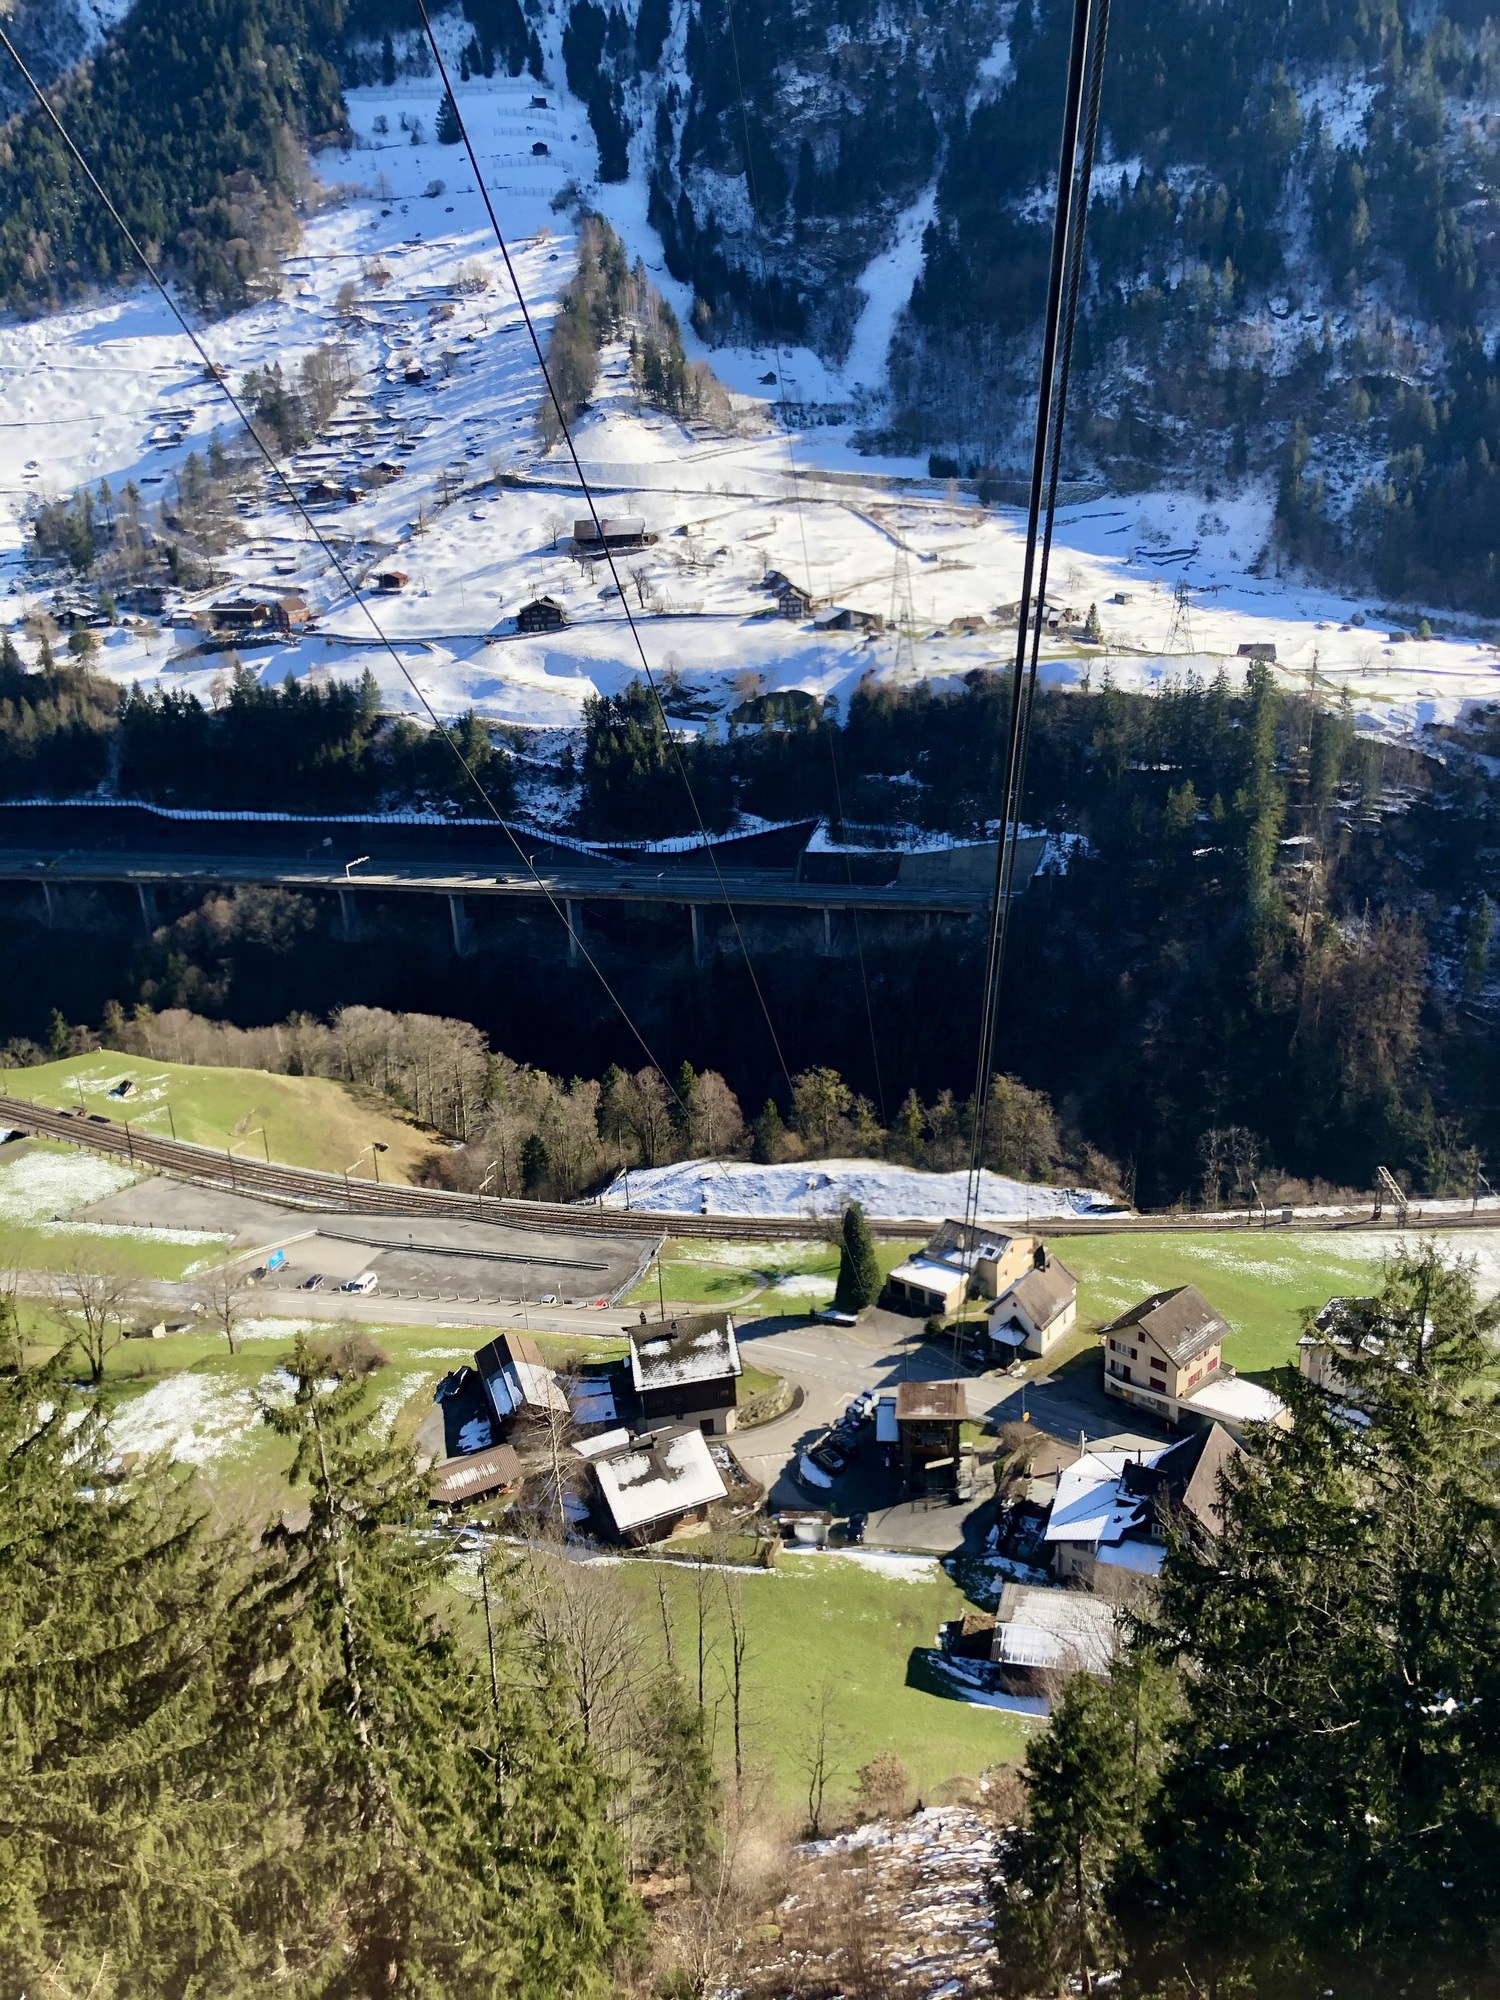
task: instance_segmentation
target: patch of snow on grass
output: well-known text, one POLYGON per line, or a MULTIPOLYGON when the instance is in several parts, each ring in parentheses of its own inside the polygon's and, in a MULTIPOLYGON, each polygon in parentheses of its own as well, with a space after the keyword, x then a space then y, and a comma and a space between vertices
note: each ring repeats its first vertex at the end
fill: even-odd
POLYGON ((818 1552, 825 1558, 850 1563, 892 1581, 921 1584, 946 1581, 945 1574, 937 1558, 854 1548, 835 1548, 818 1552))
POLYGON ((0 1169, 0 1216, 12 1223, 50 1222, 126 1189, 145 1177, 133 1169, 99 1154, 31 1151, 0 1169))
MULTIPOLYGON (((225 1246, 232 1240, 232 1234, 175 1227, 150 1227, 89 1221, 47 1220, 32 1224, 39 1233, 70 1236, 83 1235, 148 1244, 188 1247, 225 1246)), ((0 1190, 0 1207, 5 1197, 0 1190)))
POLYGON ((427 1384, 429 1376, 421 1372, 402 1374, 394 1386, 382 1397, 370 1419, 370 1427, 373 1433, 383 1441, 389 1440, 397 1418, 405 1405, 416 1392, 427 1384))
POLYGON ((323 1337, 335 1335, 340 1330, 331 1323, 310 1321, 294 1318, 267 1317, 249 1318, 241 1322, 236 1329, 236 1340, 280 1340, 292 1343, 298 1335, 323 1337))
POLYGON ((245 1442, 260 1420, 256 1395, 249 1389, 231 1386, 211 1375, 182 1373, 156 1384, 135 1400, 121 1407, 109 1421, 110 1436, 117 1449, 149 1456, 165 1452, 173 1462, 205 1467, 245 1442))
POLYGON ((780 1276, 768 1273, 768 1284, 779 1294, 790 1297, 803 1297, 821 1300, 832 1299, 836 1290, 836 1281, 834 1277, 818 1273, 805 1273, 780 1276))

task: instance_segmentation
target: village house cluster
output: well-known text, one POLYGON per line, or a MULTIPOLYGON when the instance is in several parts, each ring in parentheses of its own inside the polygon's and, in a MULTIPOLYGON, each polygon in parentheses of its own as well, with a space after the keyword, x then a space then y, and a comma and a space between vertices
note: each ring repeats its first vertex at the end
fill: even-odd
POLYGON ((593 1364, 571 1378, 551 1369, 528 1334, 503 1332, 439 1384, 433 1409, 417 1431, 416 1447, 428 1462, 433 1503, 446 1508, 530 1492, 568 1524, 620 1542, 647 1542, 704 1522, 716 1505, 732 1513, 751 1512, 763 1496, 729 1448, 742 1365, 732 1319, 727 1312, 680 1316, 627 1329, 628 1352, 620 1361, 593 1364))

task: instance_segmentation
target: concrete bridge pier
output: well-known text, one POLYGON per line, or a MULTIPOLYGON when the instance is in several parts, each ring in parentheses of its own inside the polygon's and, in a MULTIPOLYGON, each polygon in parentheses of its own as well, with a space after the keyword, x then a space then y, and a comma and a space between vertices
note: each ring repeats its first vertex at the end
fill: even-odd
POLYGON ((152 885, 140 881, 136 884, 144 929, 148 939, 152 936, 159 923, 155 891, 152 885))
POLYGON ((582 932, 579 905, 571 900, 565 900, 564 909, 568 932, 568 963, 575 966, 579 961, 582 932))
POLYGON ((689 905, 691 925, 693 960, 695 968, 701 967, 703 951, 702 932, 702 911, 700 905, 694 903, 689 905))
POLYGON ((48 927, 55 927, 58 918, 57 903, 52 882, 44 877, 42 882, 45 904, 45 921, 48 927))
POLYGON ((344 942, 353 942, 356 930, 356 920, 353 893, 346 889, 339 889, 337 893, 339 905, 341 934, 344 942))
POLYGON ((463 894, 451 893, 447 897, 449 908, 455 956, 462 958, 470 954, 473 942, 473 926, 466 912, 463 894))

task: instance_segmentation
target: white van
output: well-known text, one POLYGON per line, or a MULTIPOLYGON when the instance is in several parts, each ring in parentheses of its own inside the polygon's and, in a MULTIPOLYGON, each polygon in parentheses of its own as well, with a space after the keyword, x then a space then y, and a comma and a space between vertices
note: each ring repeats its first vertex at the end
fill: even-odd
POLYGON ((377 1275, 371 1271, 367 1271, 348 1280, 341 1286, 341 1290, 347 1293, 366 1295, 374 1292, 378 1283, 377 1275))

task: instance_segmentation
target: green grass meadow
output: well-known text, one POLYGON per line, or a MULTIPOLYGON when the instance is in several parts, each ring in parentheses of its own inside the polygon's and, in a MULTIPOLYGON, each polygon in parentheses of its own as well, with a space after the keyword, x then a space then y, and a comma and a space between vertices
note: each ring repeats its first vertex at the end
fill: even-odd
POLYGON ((432 1141, 417 1128, 391 1115, 388 1108, 365 1103, 341 1083, 325 1078, 285 1076, 258 1070, 177 1064, 100 1051, 0 1075, 0 1092, 56 1110, 81 1108, 155 1137, 179 1139, 252 1157, 341 1174, 356 1163, 359 1177, 372 1177, 371 1143, 387 1147, 379 1162, 382 1178, 406 1182, 420 1159, 432 1150, 432 1141), (133 1097, 118 1100, 108 1093, 126 1077, 136 1086, 133 1097))
POLYGON ((1094 1329, 1153 1291, 1191 1282, 1205 1294, 1234 1330, 1224 1346, 1224 1359, 1244 1374, 1257 1375, 1295 1364, 1302 1309, 1321 1307, 1332 1295, 1372 1293, 1380 1285, 1382 1260, 1393 1249, 1393 1238, 1372 1232, 1300 1233, 1268 1231, 1184 1235, 1171 1233, 1057 1238, 1055 1252, 1079 1279, 1079 1324, 1094 1329))
MULTIPOLYGON (((781 1554, 775 1572, 744 1571, 737 1582, 746 1629, 744 1720, 747 1761, 765 1772, 772 1801, 786 1807, 806 1802, 805 1755, 814 1726, 814 1709, 826 1684, 832 1695, 833 1796, 840 1799, 853 1790, 858 1768, 884 1750, 900 1757, 919 1795, 929 1798, 949 1780, 975 1780, 990 1766, 1017 1760, 1034 1725, 1029 1718, 929 1693, 906 1683, 914 1652, 933 1647, 941 1624, 960 1614, 969 1600, 936 1566, 923 1582, 879 1573, 845 1556, 781 1554)), ((697 1577, 676 1563, 626 1562, 617 1570, 654 1619, 657 1613, 657 1578, 665 1579, 679 1665, 696 1660, 697 1577)), ((723 1762, 732 1725, 728 1691, 728 1636, 720 1580, 713 1575, 706 1590, 707 1697, 715 1709, 716 1753, 723 1762)))

